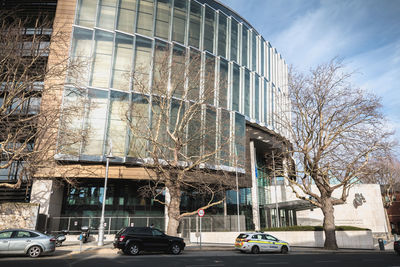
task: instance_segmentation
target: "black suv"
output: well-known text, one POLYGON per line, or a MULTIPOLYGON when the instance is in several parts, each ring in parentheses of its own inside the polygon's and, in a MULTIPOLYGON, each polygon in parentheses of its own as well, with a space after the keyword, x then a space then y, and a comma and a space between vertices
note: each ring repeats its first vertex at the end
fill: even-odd
POLYGON ((141 251, 162 251, 169 252, 176 255, 180 253, 183 249, 184 251, 185 244, 182 238, 177 237, 169 236, 157 229, 149 227, 125 227, 120 230, 116 235, 113 243, 114 247, 122 250, 126 254, 133 255, 137 255, 141 251))

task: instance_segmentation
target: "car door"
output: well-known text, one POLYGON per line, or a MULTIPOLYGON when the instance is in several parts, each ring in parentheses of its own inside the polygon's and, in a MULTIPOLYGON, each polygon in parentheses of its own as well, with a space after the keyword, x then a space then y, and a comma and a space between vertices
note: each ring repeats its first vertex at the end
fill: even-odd
POLYGON ((9 252, 12 253, 25 253, 25 248, 31 244, 33 236, 32 237, 31 232, 23 230, 17 230, 19 231, 14 231, 14 232, 10 241, 9 246, 9 252))
POLYGON ((278 243, 279 240, 272 236, 267 234, 265 234, 265 238, 268 244, 267 247, 268 247, 268 251, 279 251, 280 249, 280 245, 278 243))
POLYGON ((7 254, 9 249, 9 245, 13 231, 1 231, 0 234, 0 254, 7 254))
POLYGON ((164 233, 157 229, 152 228, 151 230, 152 232, 153 237, 152 244, 154 249, 157 250, 167 250, 169 245, 169 242, 167 237, 164 233))

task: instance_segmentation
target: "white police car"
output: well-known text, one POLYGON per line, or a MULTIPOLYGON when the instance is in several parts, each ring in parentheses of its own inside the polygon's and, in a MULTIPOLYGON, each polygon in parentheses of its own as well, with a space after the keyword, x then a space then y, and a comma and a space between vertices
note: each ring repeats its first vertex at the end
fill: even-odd
POLYGON ((278 239, 268 234, 260 232, 254 232, 250 233, 241 233, 236 239, 235 244, 235 248, 240 251, 244 253, 246 252, 250 252, 254 254, 258 254, 260 252, 280 252, 284 254, 288 253, 290 251, 290 247, 288 243, 284 241, 278 239))

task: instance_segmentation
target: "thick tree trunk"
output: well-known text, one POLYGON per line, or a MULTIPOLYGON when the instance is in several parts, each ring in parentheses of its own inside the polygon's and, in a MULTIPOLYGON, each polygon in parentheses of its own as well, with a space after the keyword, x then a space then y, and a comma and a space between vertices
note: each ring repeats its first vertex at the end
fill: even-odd
POLYGON ((322 202, 323 205, 322 210, 324 217, 323 227, 325 235, 325 239, 324 248, 327 249, 337 250, 338 248, 336 240, 335 230, 334 213, 334 208, 332 202, 330 198, 324 198, 322 202))
POLYGON ((167 186, 170 193, 170 202, 168 208, 168 219, 167 234, 173 236, 177 236, 177 233, 179 225, 180 220, 178 219, 180 214, 181 191, 181 190, 175 186, 171 186, 169 187, 167 186))

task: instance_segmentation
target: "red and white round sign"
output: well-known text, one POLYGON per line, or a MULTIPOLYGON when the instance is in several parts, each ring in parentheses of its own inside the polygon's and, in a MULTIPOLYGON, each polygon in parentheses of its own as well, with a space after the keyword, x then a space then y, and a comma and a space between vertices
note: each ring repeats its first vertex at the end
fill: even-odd
POLYGON ((205 213, 203 209, 199 209, 198 211, 198 215, 201 217, 202 217, 206 214, 205 213))

